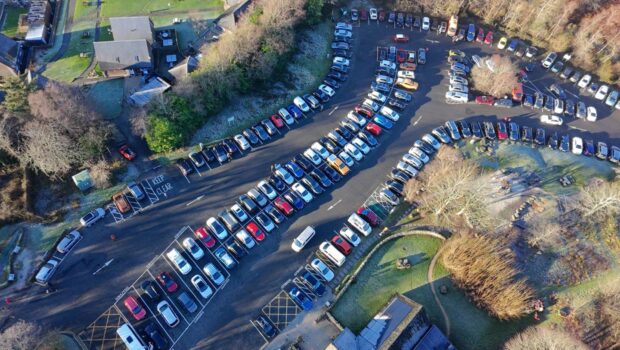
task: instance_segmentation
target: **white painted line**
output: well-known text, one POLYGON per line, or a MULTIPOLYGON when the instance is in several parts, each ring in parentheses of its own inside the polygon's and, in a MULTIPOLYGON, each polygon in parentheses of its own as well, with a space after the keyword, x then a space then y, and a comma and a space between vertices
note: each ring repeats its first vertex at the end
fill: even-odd
POLYGON ((580 98, 580 96, 573 93, 568 90, 565 90, 565 92, 573 96, 578 99, 580 98))
POLYGON ((588 130, 581 128, 575 126, 569 125, 569 128, 585 132, 588 132, 588 130))
POLYGON ((329 211, 331 210, 337 205, 342 202, 342 199, 340 199, 333 204, 334 205, 329 206, 327 210, 329 211))
POLYGON ((413 124, 415 126, 421 121, 423 116, 421 114, 419 117, 413 124))
POLYGON ((188 206, 200 200, 205 197, 205 195, 201 195, 197 197, 191 201, 186 204, 186 206, 188 206))
MULTIPOLYGON (((164 330, 170 341, 174 341, 174 338, 170 336, 166 329, 161 323, 157 317, 157 313, 151 309, 148 305, 148 303, 143 302, 144 306, 148 309, 152 316, 156 321, 160 328, 164 330)), ((141 295, 137 289, 132 285, 132 288, 134 291, 138 296, 138 298, 142 299, 141 295)))
POLYGON ((339 106, 335 106, 328 114, 330 117, 339 107, 339 106))

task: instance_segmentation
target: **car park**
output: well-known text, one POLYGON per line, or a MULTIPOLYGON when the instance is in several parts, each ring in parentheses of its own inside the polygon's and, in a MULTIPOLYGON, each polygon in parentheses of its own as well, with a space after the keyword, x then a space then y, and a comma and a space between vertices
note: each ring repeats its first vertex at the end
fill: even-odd
POLYGON ((159 302, 157 306, 157 310, 164 320, 169 327, 176 327, 180 322, 179 318, 178 318, 168 302, 164 300, 160 302, 159 302))
POLYGON ((199 260, 204 256, 204 252, 193 238, 189 237, 183 240, 182 244, 183 246, 192 257, 195 260, 199 260))
POLYGON ((105 217, 105 210, 101 208, 97 208, 92 211, 88 213, 80 219, 80 224, 84 227, 88 227, 105 217))

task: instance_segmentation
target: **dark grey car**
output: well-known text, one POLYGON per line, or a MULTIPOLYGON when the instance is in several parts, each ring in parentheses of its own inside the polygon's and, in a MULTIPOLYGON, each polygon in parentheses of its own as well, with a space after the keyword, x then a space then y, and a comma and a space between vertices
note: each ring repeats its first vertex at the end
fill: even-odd
POLYGON ((184 307, 188 312, 192 313, 197 311, 198 307, 197 305, 191 297, 185 292, 181 292, 181 293, 177 298, 177 299, 184 307))

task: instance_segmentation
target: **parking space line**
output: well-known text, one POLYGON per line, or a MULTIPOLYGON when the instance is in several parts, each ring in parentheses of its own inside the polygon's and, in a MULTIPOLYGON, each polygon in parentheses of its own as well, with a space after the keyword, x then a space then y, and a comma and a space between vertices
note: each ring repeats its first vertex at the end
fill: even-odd
MULTIPOLYGON (((158 314, 149 307, 148 303, 143 302, 144 306, 148 309, 151 314, 161 329, 163 329, 166 334, 170 340, 171 342, 175 340, 174 338, 170 336, 166 329, 162 324, 157 317, 158 314)), ((134 285, 131 286, 131 287, 141 300, 143 298, 142 297, 138 290, 136 289, 134 285)))
MULTIPOLYGON (((172 299, 171 297, 163 287, 163 291, 162 295, 164 295, 171 306, 175 309, 176 309, 177 313, 181 315, 187 324, 188 324, 192 323, 188 321, 183 313, 180 309, 172 299)), ((151 272, 150 269, 147 269, 148 273, 154 281, 156 279, 151 272)), ((162 257, 162 259, 166 260, 166 259, 162 257)))
POLYGON ((253 320, 249 320, 249 321, 256 330, 264 340, 265 341, 265 345, 269 343, 269 341, 267 337, 266 337, 255 323, 253 320))
POLYGON ((201 177, 202 177, 202 174, 197 166, 190 160, 191 161, 189 161, 192 166, 195 170, 197 174, 201 177))
POLYGON ((154 204, 159 201, 159 198, 153 189, 148 179, 146 180, 141 181, 142 187, 144 188, 145 192, 151 203, 151 205, 154 204))
POLYGON ((114 204, 108 204, 108 206, 106 207, 112 216, 115 222, 117 223, 121 222, 125 220, 125 218, 117 209, 114 204))
POLYGON ((123 195, 132 208, 134 214, 141 212, 143 208, 142 206, 137 199, 138 198, 133 197, 133 195, 129 193, 127 193, 123 195))

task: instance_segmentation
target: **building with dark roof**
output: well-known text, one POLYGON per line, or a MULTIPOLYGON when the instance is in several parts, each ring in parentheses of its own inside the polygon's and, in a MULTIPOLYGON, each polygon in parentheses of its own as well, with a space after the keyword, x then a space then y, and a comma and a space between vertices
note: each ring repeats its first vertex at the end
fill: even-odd
POLYGON ((228 8, 219 20, 218 25, 227 30, 231 31, 235 31, 238 23, 242 16, 247 10, 249 6, 252 2, 252 0, 241 0, 239 1, 232 1, 230 8, 228 8))
POLYGON ((131 16, 129 17, 111 17, 110 19, 111 30, 115 41, 130 40, 144 39, 151 45, 153 45, 154 39, 154 24, 148 16, 131 16))
POLYGON ((56 1, 53 1, 53 5, 49 0, 32 0, 26 17, 26 20, 28 24, 28 28, 25 39, 30 45, 44 45, 48 44, 49 36, 51 32, 52 6, 56 6, 56 1))
POLYGON ((29 48, 22 42, 16 41, 0 33, 0 76, 5 77, 16 76, 23 73, 28 66, 29 52, 29 48))
POLYGON ((348 329, 343 330, 325 350, 457 350, 439 329, 430 322, 423 306, 417 303, 401 294, 396 294, 374 317, 362 331, 356 336, 348 329))

